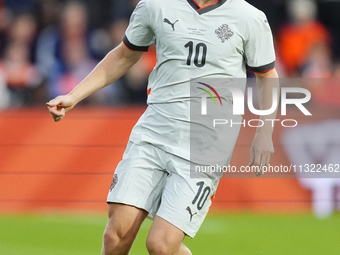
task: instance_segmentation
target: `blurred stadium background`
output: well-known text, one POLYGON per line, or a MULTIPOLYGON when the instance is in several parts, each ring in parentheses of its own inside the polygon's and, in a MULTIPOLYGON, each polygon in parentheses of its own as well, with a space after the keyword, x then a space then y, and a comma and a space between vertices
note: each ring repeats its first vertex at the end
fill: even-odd
MULTIPOLYGON (((128 18, 138 0, 86 0, 82 1, 36 0, 0 0, 0 254, 10 255, 23 254, 100 254, 101 238, 106 222, 106 197, 114 170, 122 155, 131 129, 145 108, 147 78, 156 61, 155 52, 153 48, 120 80, 88 98, 73 110, 62 123, 54 124, 45 107, 45 102, 57 95, 67 93, 83 79, 106 53, 120 43, 128 23, 128 18)), ((339 254, 340 220, 340 179, 315 179, 310 181, 297 176, 293 178, 258 178, 246 179, 226 178, 222 179, 210 213, 196 239, 185 241, 195 254, 339 254)), ((300 128, 293 132, 288 132, 277 124, 274 134, 275 153, 271 163, 275 165, 299 164, 299 160, 305 163, 340 164, 340 82, 340 1, 334 0, 311 1, 307 0, 246 0, 266 13, 274 34, 277 54, 277 68, 281 78, 322 78, 315 82, 303 85, 312 92, 312 99, 307 106, 313 117, 303 117, 295 107, 288 110, 289 118, 298 119, 300 128), (289 141, 298 141, 300 146, 295 146, 293 150, 289 141)), ((249 157, 249 147, 255 130, 250 128, 243 128, 235 150, 232 164, 238 166, 247 165, 249 157)), ((150 222, 145 222, 131 254, 147 254, 144 243, 150 222)))

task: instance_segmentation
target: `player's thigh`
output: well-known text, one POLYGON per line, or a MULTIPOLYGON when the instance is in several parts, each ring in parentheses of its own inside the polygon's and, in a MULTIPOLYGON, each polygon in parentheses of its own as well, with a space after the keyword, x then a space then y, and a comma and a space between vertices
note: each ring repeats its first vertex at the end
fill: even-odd
POLYGON ((142 223, 148 214, 148 212, 142 209, 137 208, 133 206, 123 204, 115 203, 108 203, 108 220, 105 231, 104 236, 104 242, 108 240, 108 243, 112 242, 116 243, 123 242, 132 245, 133 242, 137 234, 142 223))
POLYGON ((148 250, 161 251, 166 252, 166 254, 175 254, 180 250, 182 242, 185 236, 184 232, 180 229, 176 227, 172 224, 160 217, 156 216, 149 232, 147 239, 147 244, 148 250))

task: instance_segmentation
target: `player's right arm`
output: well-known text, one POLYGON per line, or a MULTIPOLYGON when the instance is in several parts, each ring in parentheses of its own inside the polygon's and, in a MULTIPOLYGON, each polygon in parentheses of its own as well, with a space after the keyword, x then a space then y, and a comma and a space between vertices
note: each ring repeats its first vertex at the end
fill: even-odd
POLYGON ((51 100, 46 104, 55 122, 60 121, 64 117, 66 112, 70 111, 76 104, 98 90, 114 82, 127 72, 140 58, 143 52, 130 50, 122 43, 107 54, 105 58, 99 63, 89 75, 68 94, 59 96, 51 100))

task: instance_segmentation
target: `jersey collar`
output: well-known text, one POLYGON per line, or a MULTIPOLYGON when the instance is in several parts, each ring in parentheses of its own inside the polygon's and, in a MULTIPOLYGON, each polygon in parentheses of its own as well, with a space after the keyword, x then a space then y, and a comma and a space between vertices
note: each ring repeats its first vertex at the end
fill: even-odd
POLYGON ((218 0, 214 3, 209 5, 202 8, 194 1, 196 0, 187 0, 187 1, 195 10, 200 15, 215 9, 219 7, 224 4, 227 0, 218 0))

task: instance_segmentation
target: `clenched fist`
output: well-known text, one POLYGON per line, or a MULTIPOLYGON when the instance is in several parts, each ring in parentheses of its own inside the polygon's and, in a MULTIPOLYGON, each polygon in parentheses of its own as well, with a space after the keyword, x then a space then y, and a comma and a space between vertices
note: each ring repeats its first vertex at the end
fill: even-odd
POLYGON ((75 105, 75 103, 71 96, 69 95, 62 95, 64 96, 59 96, 53 99, 46 103, 47 107, 48 107, 49 111, 53 118, 55 122, 57 122, 63 119, 66 113, 72 109, 75 105))

